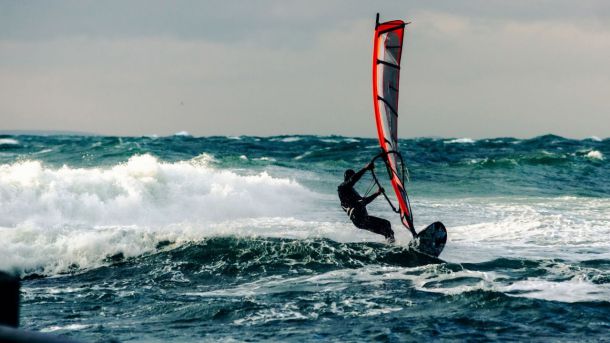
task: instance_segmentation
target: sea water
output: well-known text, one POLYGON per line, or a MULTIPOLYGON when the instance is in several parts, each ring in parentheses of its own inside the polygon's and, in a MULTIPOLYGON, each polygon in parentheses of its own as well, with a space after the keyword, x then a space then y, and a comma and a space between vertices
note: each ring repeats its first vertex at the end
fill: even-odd
MULTIPOLYGON (((391 220, 398 244, 386 245, 382 237, 354 227, 340 208, 336 192, 345 169, 363 167, 379 150, 376 139, 331 136, 221 137, 195 137, 184 134, 168 137, 38 136, 0 136, 0 269, 22 277, 21 327, 90 341, 114 339, 122 341, 328 341, 483 340, 562 341, 609 339, 610 318, 610 139, 573 140, 551 135, 527 139, 420 138, 400 140, 411 182, 407 184, 417 230, 441 220, 448 229, 448 243, 440 257, 447 263, 419 265, 405 249, 411 237, 382 197, 369 206, 369 213, 391 220)), ((363 194, 372 183, 368 175, 357 185, 363 194)), ((377 165, 377 174, 386 175, 383 165, 377 165)))

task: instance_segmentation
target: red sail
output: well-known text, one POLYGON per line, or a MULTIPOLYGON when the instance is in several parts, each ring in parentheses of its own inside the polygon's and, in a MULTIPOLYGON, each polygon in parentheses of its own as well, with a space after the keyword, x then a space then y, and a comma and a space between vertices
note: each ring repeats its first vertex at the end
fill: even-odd
POLYGON ((405 22, 397 20, 379 23, 377 18, 377 24, 375 30, 373 56, 373 99, 377 129, 380 146, 386 154, 385 162, 387 166, 392 185, 397 198, 402 222, 410 231, 414 232, 412 216, 402 174, 401 160, 399 151, 397 130, 400 68, 405 22))

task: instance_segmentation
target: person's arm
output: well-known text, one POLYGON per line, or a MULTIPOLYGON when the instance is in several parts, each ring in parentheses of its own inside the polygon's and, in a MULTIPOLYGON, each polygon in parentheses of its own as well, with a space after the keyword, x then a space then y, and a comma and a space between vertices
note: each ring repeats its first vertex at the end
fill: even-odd
POLYGON ((378 191, 370 196, 363 198, 362 202, 365 206, 369 204, 371 202, 378 196, 383 193, 384 189, 382 188, 381 187, 378 191))
POLYGON ((352 187, 357 183, 364 174, 365 172, 374 168, 374 164, 370 163, 363 168, 352 176, 346 183, 347 186, 352 187))

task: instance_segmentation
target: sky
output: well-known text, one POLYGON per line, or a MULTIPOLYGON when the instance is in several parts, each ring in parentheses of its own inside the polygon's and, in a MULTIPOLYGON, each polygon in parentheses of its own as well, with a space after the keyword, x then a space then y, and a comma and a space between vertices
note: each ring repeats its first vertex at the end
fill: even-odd
POLYGON ((197 136, 306 134, 375 137, 371 83, 372 42, 376 11, 381 13, 381 20, 401 19, 412 22, 406 31, 401 74, 398 133, 401 138, 429 136, 482 138, 487 137, 531 137, 550 133, 572 138, 610 137, 610 1, 473 0, 455 1, 276 0, 246 1, 20 1, 0 0, 0 130, 46 130, 75 131, 114 135, 170 135, 183 130, 197 136))

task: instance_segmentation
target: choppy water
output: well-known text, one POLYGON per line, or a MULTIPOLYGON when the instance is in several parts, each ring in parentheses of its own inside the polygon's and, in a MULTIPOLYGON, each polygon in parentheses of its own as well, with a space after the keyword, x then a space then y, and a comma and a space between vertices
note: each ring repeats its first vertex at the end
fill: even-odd
MULTIPOLYGON (((404 247, 411 237, 385 203, 377 200, 369 211, 392 220, 399 246, 385 245, 381 237, 354 228, 338 206, 335 190, 344 169, 362 166, 377 152, 375 139, 304 136, 254 137, 149 137, 9 136, 0 136, 0 268, 23 276, 22 327, 89 340, 114 338, 123 341, 256 341, 260 340, 303 341, 394 341, 438 339, 547 341, 606 340, 610 327, 610 139, 571 140, 551 135, 525 140, 502 138, 479 140, 426 138, 401 141, 412 183, 408 184, 417 229, 439 219, 448 227, 449 237, 441 265, 410 254, 404 247)), ((364 190, 370 180, 362 180, 360 187, 364 190)))

